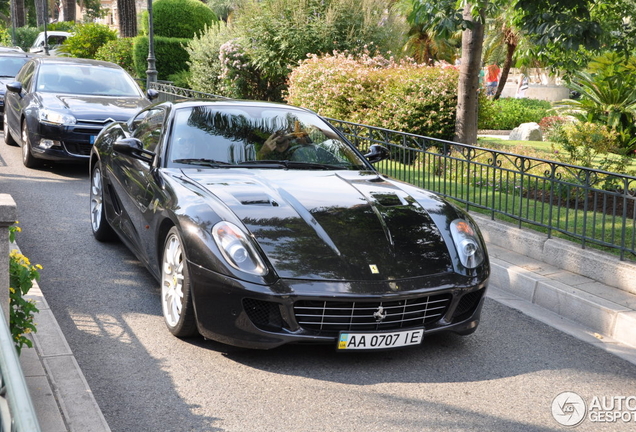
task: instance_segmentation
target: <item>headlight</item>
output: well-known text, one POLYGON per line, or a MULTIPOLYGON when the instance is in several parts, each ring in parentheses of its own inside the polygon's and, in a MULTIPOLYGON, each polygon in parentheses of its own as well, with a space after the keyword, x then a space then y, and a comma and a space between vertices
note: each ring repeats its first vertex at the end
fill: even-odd
POLYGON ((480 265, 484 259, 484 251, 478 238, 475 229, 469 221, 461 219, 456 219, 451 223, 450 227, 453 240, 461 262, 464 267, 472 269, 480 265))
POLYGON ((72 115, 51 110, 47 109, 43 109, 39 111, 39 119, 41 122, 54 124, 67 125, 72 125, 76 124, 76 118, 72 115))
POLYGON ((240 228, 233 224, 225 221, 216 224, 212 230, 212 234, 224 257, 233 267, 244 272, 257 275, 265 275, 267 270, 250 240, 247 236, 240 228))

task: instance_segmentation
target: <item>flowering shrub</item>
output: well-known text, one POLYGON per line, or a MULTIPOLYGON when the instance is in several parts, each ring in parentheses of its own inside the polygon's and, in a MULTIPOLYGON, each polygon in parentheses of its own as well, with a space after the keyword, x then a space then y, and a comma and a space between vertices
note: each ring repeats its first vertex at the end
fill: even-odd
POLYGON ((368 52, 355 56, 349 53, 336 52, 323 56, 311 55, 291 72, 288 82, 287 102, 309 108, 324 116, 449 140, 453 136, 457 98, 458 71, 451 67, 422 65, 410 60, 399 61, 379 55, 371 56, 368 52))
MULTIPOLYGON (((32 347, 32 342, 25 335, 29 333, 38 331, 33 321, 34 315, 38 310, 33 301, 24 298, 32 286, 34 281, 39 280, 39 272, 42 268, 40 264, 31 265, 30 260, 16 250, 11 250, 9 258, 9 272, 10 314, 9 325, 11 332, 18 354, 20 354, 22 346, 32 347)), ((15 233, 22 230, 16 226, 11 226, 9 229, 9 237, 12 243, 15 239, 15 233)))
POLYGON ((569 122, 573 121, 573 118, 564 116, 547 116, 542 119, 538 123, 542 133, 544 140, 551 141, 561 141, 564 139, 563 134, 563 127, 569 122))

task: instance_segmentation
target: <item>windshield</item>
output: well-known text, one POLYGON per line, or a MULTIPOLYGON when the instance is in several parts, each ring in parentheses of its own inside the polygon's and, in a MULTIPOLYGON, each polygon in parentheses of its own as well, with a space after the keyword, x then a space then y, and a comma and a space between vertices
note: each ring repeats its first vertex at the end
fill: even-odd
POLYGON ((0 57, 0 76, 5 77, 15 77, 18 73, 21 68, 30 58, 24 57, 0 57))
POLYGON ((122 69, 93 65, 76 65, 61 67, 57 64, 42 64, 39 69, 37 80, 37 92, 68 93, 82 95, 133 97, 142 97, 139 88, 129 74, 122 69))
POLYGON ((197 165, 211 167, 224 167, 235 166, 257 168, 327 169, 366 169, 367 165, 348 143, 342 140, 324 121, 314 114, 275 107, 223 107, 200 106, 180 109, 176 112, 171 135, 168 160, 171 166, 197 165))

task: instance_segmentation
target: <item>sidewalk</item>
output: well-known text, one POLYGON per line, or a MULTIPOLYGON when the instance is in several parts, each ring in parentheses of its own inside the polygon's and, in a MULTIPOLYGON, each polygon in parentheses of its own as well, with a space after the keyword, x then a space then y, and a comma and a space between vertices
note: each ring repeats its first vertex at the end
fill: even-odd
MULTIPOLYGON (((636 265, 618 259, 562 240, 548 238, 541 234, 489 219, 481 215, 473 215, 487 240, 492 270, 488 297, 528 315, 551 326, 620 357, 636 365, 636 271, 636 265)), ((35 316, 38 330, 32 337, 34 348, 22 348, 21 363, 39 420, 42 432, 108 432, 110 429, 58 324, 38 286, 34 285, 28 296, 36 301, 40 312, 35 316)))

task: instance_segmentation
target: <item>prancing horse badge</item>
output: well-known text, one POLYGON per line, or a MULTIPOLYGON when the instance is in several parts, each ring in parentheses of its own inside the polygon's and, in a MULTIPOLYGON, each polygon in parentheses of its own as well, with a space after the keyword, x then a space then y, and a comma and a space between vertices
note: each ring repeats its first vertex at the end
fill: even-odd
POLYGON ((369 267, 371 271, 372 274, 379 274, 379 270, 377 266, 373 264, 372 263, 369 267))

